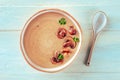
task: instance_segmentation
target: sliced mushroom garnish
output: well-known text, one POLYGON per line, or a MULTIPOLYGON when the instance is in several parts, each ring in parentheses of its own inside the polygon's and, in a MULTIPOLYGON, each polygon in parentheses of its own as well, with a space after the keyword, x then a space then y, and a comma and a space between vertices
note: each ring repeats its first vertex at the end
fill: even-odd
POLYGON ((75 48, 76 44, 73 39, 73 38, 69 36, 67 37, 66 38, 64 43, 63 44, 64 49, 65 48, 69 47, 73 49, 75 48))
POLYGON ((55 54, 51 59, 52 64, 54 64, 58 63, 63 62, 64 57, 63 54, 62 54, 58 51, 56 51, 55 54))
POLYGON ((64 48, 64 50, 63 48, 61 52, 64 54, 68 54, 67 55, 71 53, 71 50, 68 48, 64 48))
POLYGON ((74 35, 77 33, 76 29, 72 26, 70 26, 69 30, 69 34, 74 35))
POLYGON ((61 39, 63 39, 67 34, 67 30, 63 28, 59 28, 57 33, 57 37, 61 39))
POLYGON ((62 53, 71 53, 70 49, 66 48, 65 47, 62 51, 62 53))
POLYGON ((58 62, 56 57, 52 57, 51 60, 52 64, 56 64, 58 62))

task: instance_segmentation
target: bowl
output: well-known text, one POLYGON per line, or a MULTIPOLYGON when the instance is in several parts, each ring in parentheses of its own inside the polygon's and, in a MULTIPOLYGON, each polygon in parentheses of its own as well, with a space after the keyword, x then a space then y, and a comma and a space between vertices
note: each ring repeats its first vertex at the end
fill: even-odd
MULTIPOLYGON (((21 33, 20 40, 20 44, 21 50, 25 59, 29 65, 36 69, 40 71, 49 72, 56 72, 61 70, 68 66, 75 58, 79 52, 81 46, 82 38, 82 31, 80 26, 78 22, 68 13, 62 10, 58 9, 45 9, 38 12, 28 19, 28 20, 24 26, 24 27, 21 33), (51 52, 53 56, 53 50, 56 49, 56 50, 61 48, 59 44, 62 43, 63 43, 64 40, 60 39, 58 39, 56 35, 57 33, 56 29, 60 27, 60 26, 64 28, 65 26, 71 26, 69 25, 74 25, 76 30, 77 30, 77 35, 79 39, 79 41, 75 50, 71 49, 74 53, 71 54, 71 58, 70 56, 68 60, 67 57, 63 63, 61 63, 52 65, 48 60, 52 60, 48 58, 51 57, 51 52), (61 17, 62 19, 63 17, 66 18, 67 22, 67 24, 65 23, 66 25, 59 24, 59 21, 57 20, 61 17), (58 41, 60 42, 55 42, 58 41), (47 27, 48 26, 50 27, 47 27), (57 44, 59 45, 56 45, 57 44)), ((68 35, 69 37, 69 33, 67 33, 68 35)), ((67 27, 65 28, 68 29, 67 27)))

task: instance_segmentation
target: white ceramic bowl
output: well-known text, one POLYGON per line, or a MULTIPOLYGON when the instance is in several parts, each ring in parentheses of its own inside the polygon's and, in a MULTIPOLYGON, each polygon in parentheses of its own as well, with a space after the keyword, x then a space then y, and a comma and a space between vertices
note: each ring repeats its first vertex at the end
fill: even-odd
POLYGON ((60 70, 64 68, 70 64, 74 59, 79 52, 81 46, 82 38, 82 32, 81 28, 79 24, 71 15, 66 12, 62 10, 56 9, 44 9, 46 10, 42 10, 33 15, 26 23, 21 33, 20 42, 20 44, 21 50, 25 59, 28 63, 29 65, 38 70, 46 72, 55 72, 60 70), (47 12, 55 12, 63 15, 70 19, 76 27, 79 34, 79 37, 80 41, 78 45, 76 53, 74 53, 74 56, 67 62, 63 65, 58 67, 52 68, 46 68, 39 66, 32 62, 28 56, 27 55, 25 50, 23 41, 24 37, 24 32, 25 34, 26 28, 27 28, 29 23, 38 16, 45 13, 49 13, 47 12))

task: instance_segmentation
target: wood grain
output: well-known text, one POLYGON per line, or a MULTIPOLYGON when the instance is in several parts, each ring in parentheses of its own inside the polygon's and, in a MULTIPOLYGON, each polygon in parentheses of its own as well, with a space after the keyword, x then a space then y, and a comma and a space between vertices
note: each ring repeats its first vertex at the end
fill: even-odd
POLYGON ((21 30, 28 19, 34 14, 39 11, 43 9, 50 8, 57 8, 62 9, 66 11, 72 15, 72 16, 76 18, 76 20, 80 23, 82 28, 89 29, 91 29, 92 23, 91 25, 92 21, 92 18, 95 13, 96 12, 100 10, 105 12, 107 14, 108 18, 108 23, 106 28, 104 29, 107 30, 120 30, 119 24, 119 20, 120 20, 118 12, 119 13, 120 13, 119 8, 118 6, 73 6, 63 7, 65 6, 58 7, 60 6, 56 7, 50 7, 38 6, 36 7, 0 7, 0 21, 1 27, 0 25, 0 30, 2 30, 7 29, 5 30, 18 29, 16 30, 20 29, 21 30))

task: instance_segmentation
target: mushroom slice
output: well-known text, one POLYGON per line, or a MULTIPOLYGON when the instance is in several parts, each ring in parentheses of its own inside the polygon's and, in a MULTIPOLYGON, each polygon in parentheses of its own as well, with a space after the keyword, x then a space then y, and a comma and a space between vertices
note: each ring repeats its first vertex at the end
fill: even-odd
POLYGON ((74 35, 77 33, 76 29, 72 26, 70 26, 69 30, 69 34, 74 35))
POLYGON ((58 63, 63 62, 63 58, 60 57, 63 56, 59 51, 56 51, 54 55, 51 59, 52 64, 54 64, 58 63))
POLYGON ((70 49, 66 48, 65 47, 62 51, 63 55, 65 53, 71 53, 70 49))
POLYGON ((76 47, 76 43, 74 41, 72 37, 68 36, 65 38, 65 42, 63 44, 64 49, 65 48, 69 47, 73 49, 76 47))
POLYGON ((71 52, 72 53, 70 49, 68 48, 64 48, 60 51, 65 55, 67 54, 68 56, 71 52))
POLYGON ((57 33, 57 37, 61 39, 63 39, 67 34, 67 30, 63 28, 59 28, 57 33))

